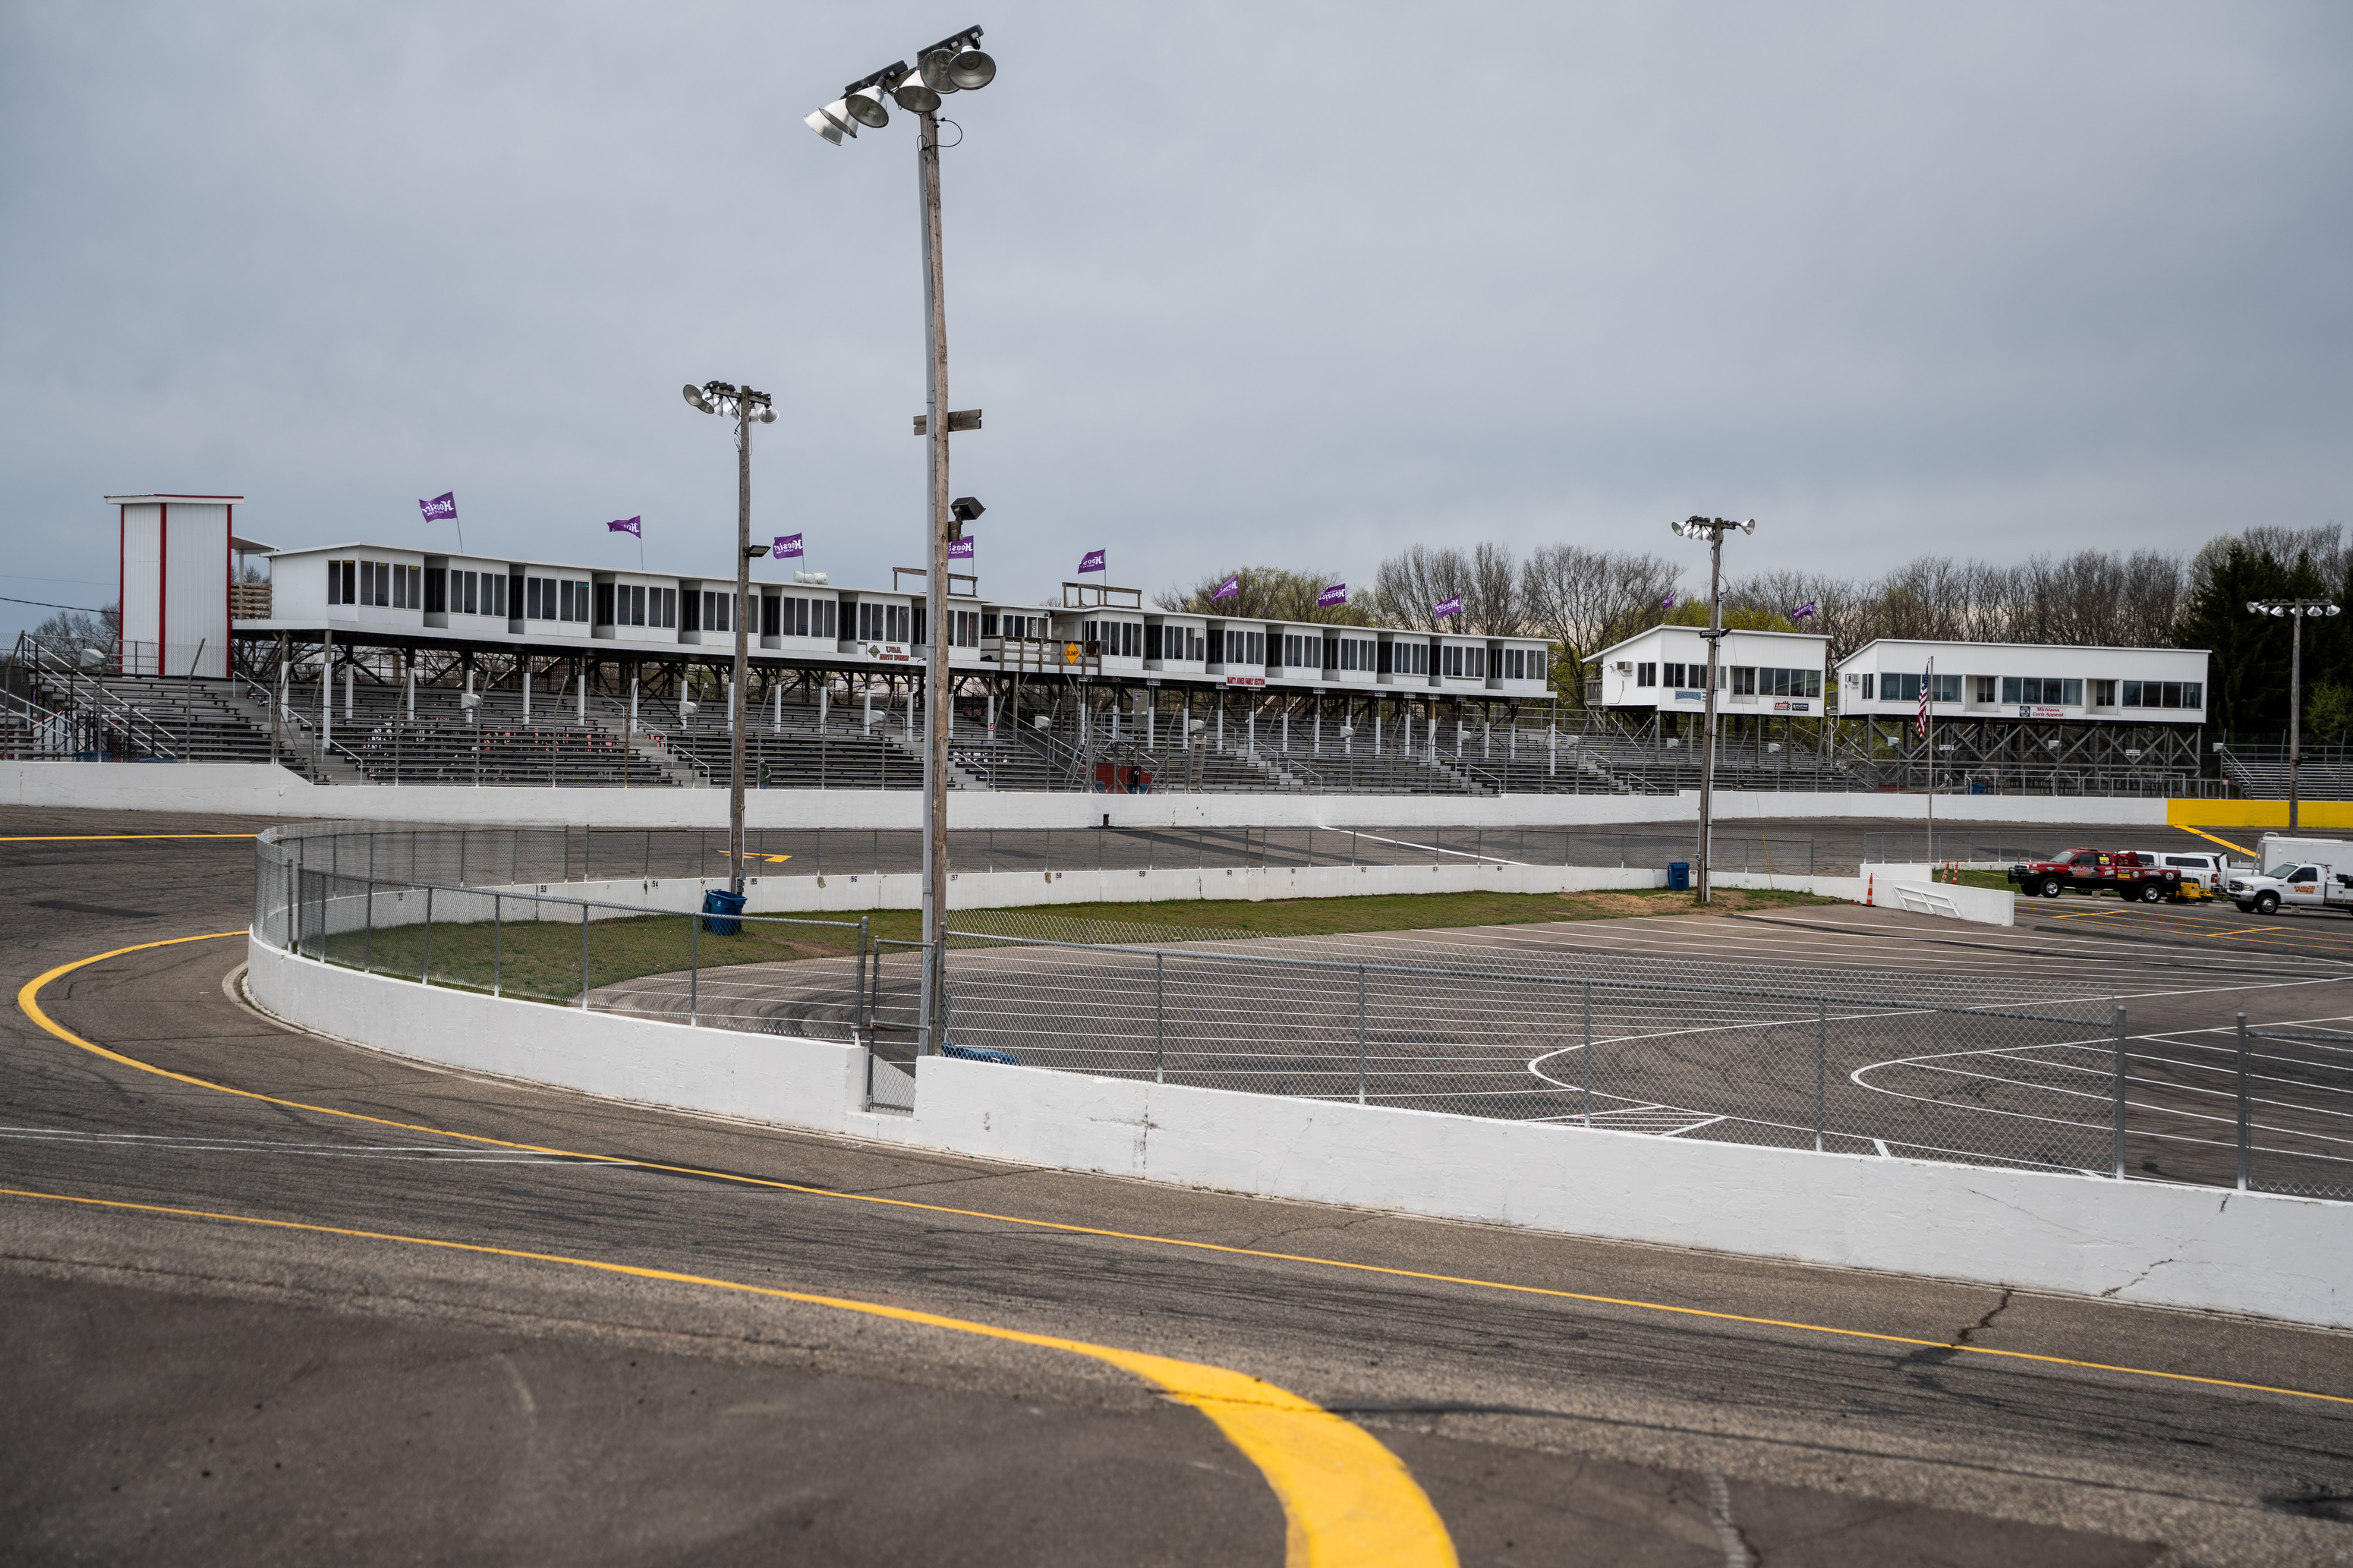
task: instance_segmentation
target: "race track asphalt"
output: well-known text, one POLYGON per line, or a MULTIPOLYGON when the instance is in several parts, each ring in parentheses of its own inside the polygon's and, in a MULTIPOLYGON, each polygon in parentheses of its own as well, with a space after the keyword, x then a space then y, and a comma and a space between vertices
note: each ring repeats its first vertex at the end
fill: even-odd
MULTIPOLYGON (((37 1000, 60 1028, 129 1062, 75 1047, 12 1007, 0 1029, 0 1286, 11 1326, 0 1362, 10 1421, 0 1474, 0 1540, 14 1562, 475 1562, 1282 1563, 1286 1517, 1266 1473, 1201 1414, 1088 1354, 726 1286, 822 1296, 1250 1373, 1351 1420, 1404 1462, 1466 1563, 2325 1563, 2353 1557, 2353 1338, 2275 1324, 1184 1191, 877 1148, 444 1072, 289 1030, 241 1003, 242 934, 129 952, 52 980, 37 1000), (2063 1358, 2027 1363, 1956 1345, 2063 1358)), ((243 927, 251 908, 251 844, 237 838, 0 842, 10 987, 94 953, 243 927)), ((0 837, 250 829, 251 824, 16 809, 0 815, 0 837)))

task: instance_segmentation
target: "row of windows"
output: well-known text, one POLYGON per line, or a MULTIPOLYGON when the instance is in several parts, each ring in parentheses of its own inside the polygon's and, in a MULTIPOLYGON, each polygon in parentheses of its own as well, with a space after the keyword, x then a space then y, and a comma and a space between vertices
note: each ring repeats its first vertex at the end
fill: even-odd
POLYGON ((856 605, 856 637, 860 641, 893 643, 911 645, 923 641, 923 607, 908 605, 860 601, 856 605))
POLYGON ((803 637, 835 639, 837 636, 838 600, 830 596, 781 595, 764 595, 760 635, 764 637, 803 637))
POLYGON ((1099 645, 1099 652, 1104 657, 1133 658, 1147 657, 1143 653, 1145 627, 1136 622, 1086 620, 1081 623, 1081 640, 1099 645))
POLYGON ((430 568, 423 574, 425 612, 477 615, 506 618, 509 614, 509 579, 504 574, 430 568))
POLYGON ((678 590, 638 584, 597 584, 595 590, 595 626, 649 626, 657 628, 676 626, 678 590))
MULTIPOLYGON (((2130 708, 2200 708, 2202 704, 2202 682, 2165 682, 2057 678, 1968 676, 1969 700, 1989 704, 2082 707, 2111 708, 2120 705, 2130 708)), ((1861 696, 1867 700, 1917 702, 1924 679, 1923 675, 1894 672, 1861 675, 1861 696)), ((1964 676, 1934 676, 1931 702, 1961 703, 1964 676)))
MULTIPOLYGON (((1818 669, 1736 666, 1729 668, 1731 694, 1791 698, 1819 698, 1821 694, 1821 672, 1818 669)), ((1702 666, 1699 672, 1704 679, 1705 669, 1702 666)))
POLYGON ((1449 679, 1482 679, 1486 677, 1487 650, 1482 647, 1464 647, 1448 644, 1443 649, 1442 675, 1449 679))
POLYGON ((1265 659, 1267 635, 1261 632, 1247 632, 1229 629, 1223 633, 1224 647, 1223 663, 1229 666, 1256 667, 1264 665, 1265 659))
POLYGON ((1182 625, 1166 626, 1147 626, 1144 629, 1144 658, 1147 659, 1207 662, 1207 642, 1201 631, 1182 625))
POLYGON ((398 608, 418 608, 422 598, 417 578, 421 567, 370 561, 328 561, 326 602, 330 605, 363 605, 398 608))

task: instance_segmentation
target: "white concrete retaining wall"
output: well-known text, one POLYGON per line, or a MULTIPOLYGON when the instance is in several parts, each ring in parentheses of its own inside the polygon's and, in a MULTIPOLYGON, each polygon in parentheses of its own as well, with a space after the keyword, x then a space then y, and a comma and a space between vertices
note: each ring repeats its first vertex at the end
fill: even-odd
POLYGON ((2005 927, 2015 925, 2016 896, 2012 890, 1975 888, 1935 881, 1928 864, 1863 863, 1857 876, 1863 891, 1852 900, 1868 905, 2005 927))
POLYGON ((248 984, 259 1005, 290 1021, 360 1045, 611 1096, 990 1159, 1404 1213, 2270 1317, 2353 1327, 2353 1206, 2276 1195, 1706 1142, 1109 1079, 933 1058, 921 1061, 913 1115, 873 1114, 860 1110, 860 1052, 847 1046, 715 1030, 417 986, 291 957, 254 940, 248 984))
MULTIPOLYGON (((0 804, 455 824, 725 827, 728 798, 724 790, 318 786, 270 764, 168 764, 0 762, 0 804)), ((1367 827, 1405 825, 1500 828, 1696 821, 1697 795, 1532 795, 1486 798, 1448 795, 1143 795, 961 792, 951 796, 951 820, 958 829, 1080 828, 1109 822, 1120 827, 1277 826, 1367 827)), ((754 790, 747 797, 747 819, 754 827, 914 829, 921 823, 919 791, 754 790)), ((2167 821, 2165 800, 1939 795, 1935 805, 1937 821, 2161 826, 2167 821)), ((1719 792, 1715 802, 1719 819, 1831 817, 1911 823, 1926 818, 1926 798, 1915 795, 1719 792)))

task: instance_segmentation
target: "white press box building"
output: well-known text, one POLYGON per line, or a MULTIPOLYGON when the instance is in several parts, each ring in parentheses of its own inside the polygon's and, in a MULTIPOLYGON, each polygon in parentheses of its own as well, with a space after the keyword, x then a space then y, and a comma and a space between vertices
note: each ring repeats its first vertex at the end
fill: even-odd
MULTIPOLYGON (((1733 630, 1723 633, 1718 658, 1717 711, 1727 715, 1818 718, 1824 713, 1828 638, 1816 634, 1733 630)), ((1605 708, 1648 710, 1661 714, 1703 715, 1706 697, 1707 640, 1700 627, 1662 624, 1604 649, 1592 658, 1599 671, 1598 702, 1605 708)))
MULTIPOLYGON (((821 574, 797 572, 793 582, 755 582, 739 611, 731 578, 432 552, 372 542, 269 552, 271 581, 256 614, 239 613, 231 628, 237 639, 299 647, 379 647, 516 652, 657 669, 732 657, 738 614, 749 623, 752 657, 759 668, 902 677, 919 674, 928 651, 921 572, 902 571, 892 590, 832 585, 821 574)), ((981 596, 976 577, 951 574, 947 634, 951 669, 961 677, 1077 675, 1103 683, 1273 695, 1416 697, 1512 702, 1549 698, 1549 644, 1542 639, 1198 615, 1146 607, 1139 591, 1067 584, 1062 606, 1008 604, 981 596)), ((226 603, 226 555, 216 545, 214 591, 226 603)))
POLYGON ((1931 713, 1939 721, 1975 719, 2077 721, 2105 724, 2203 724, 2209 654, 2204 650, 2156 647, 2116 647, 1885 639, 1870 642, 1839 663, 1839 712, 1858 717, 1916 715, 1924 680, 1929 681, 1931 713))

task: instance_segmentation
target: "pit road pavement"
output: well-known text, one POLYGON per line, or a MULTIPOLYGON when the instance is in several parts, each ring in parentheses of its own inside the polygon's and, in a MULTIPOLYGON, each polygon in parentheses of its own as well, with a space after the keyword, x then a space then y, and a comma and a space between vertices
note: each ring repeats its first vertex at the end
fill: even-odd
MULTIPOLYGON (((2287 1563, 2353 1556, 2353 1404, 1972 1353, 1977 1346, 2353 1398, 2353 1339, 2278 1325, 1187 1192, 880 1149, 437 1071, 276 1026, 236 998, 242 935, 126 952, 52 981, 38 1000, 61 1027, 124 1058, 224 1086, 405 1125, 388 1126, 197 1087, 75 1047, 12 1008, 0 1030, 0 1229, 6 1407, 0 1534, 16 1561, 347 1561, 1281 1563, 1285 1518, 1265 1476, 1201 1415, 1089 1359, 804 1303, 543 1260, 584 1259, 871 1302, 1247 1372, 1357 1422, 1410 1469, 1466 1563, 2287 1563), (464 1253, 340 1231, 503 1248, 464 1253), (163 1208, 331 1228, 267 1228, 163 1208), (521 1152, 449 1133, 568 1152, 521 1152)), ((237 838, 0 843, 0 910, 12 989, 58 965, 132 944, 242 929, 251 906, 251 844, 237 838)), ((250 830, 250 824, 20 810, 0 814, 0 836, 250 830)))

